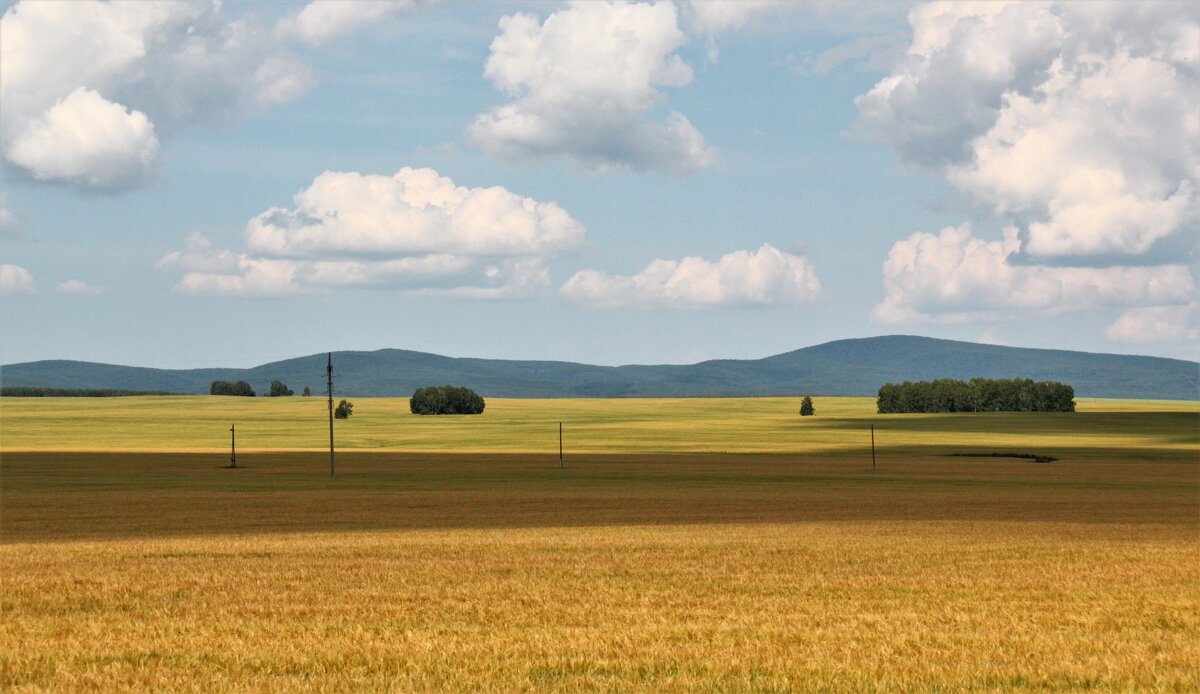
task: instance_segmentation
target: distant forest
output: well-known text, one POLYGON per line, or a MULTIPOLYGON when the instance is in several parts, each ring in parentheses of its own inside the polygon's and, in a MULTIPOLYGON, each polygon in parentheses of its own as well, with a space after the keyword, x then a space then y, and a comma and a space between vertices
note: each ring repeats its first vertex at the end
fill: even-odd
POLYGON ((178 394, 162 391, 153 391, 110 389, 53 388, 29 386, 7 386, 0 388, 0 397, 116 397, 154 395, 173 395, 178 394))
POLYGON ((1074 390, 1072 386, 1056 382, 1025 379, 992 379, 976 378, 969 381, 946 379, 895 384, 889 383, 880 388, 877 403, 878 413, 1007 412, 1024 411, 1053 412, 1075 412, 1074 390))

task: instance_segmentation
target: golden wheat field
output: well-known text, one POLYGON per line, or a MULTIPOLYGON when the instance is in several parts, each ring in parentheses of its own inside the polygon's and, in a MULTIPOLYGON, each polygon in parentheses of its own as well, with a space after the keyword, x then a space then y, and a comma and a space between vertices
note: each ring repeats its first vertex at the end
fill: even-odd
POLYGON ((873 417, 869 399, 817 399, 818 416, 800 421, 793 400, 554 401, 496 401, 481 418, 418 418, 403 414, 401 401, 356 400, 356 416, 339 424, 338 476, 330 478, 319 430, 295 413, 313 402, 231 402, 224 398, 65 400, 0 400, 0 607, 0 688, 11 691, 1071 691, 1192 691, 1200 688, 1200 413, 1196 403, 1082 402, 1076 415, 944 415, 873 417), (225 469, 229 418, 260 441, 239 455, 240 470, 225 469), (570 422, 566 466, 558 468, 556 422, 570 422), (875 470, 865 434, 874 423, 879 441, 875 470), (996 452, 1049 455, 1053 462, 991 456, 996 452))

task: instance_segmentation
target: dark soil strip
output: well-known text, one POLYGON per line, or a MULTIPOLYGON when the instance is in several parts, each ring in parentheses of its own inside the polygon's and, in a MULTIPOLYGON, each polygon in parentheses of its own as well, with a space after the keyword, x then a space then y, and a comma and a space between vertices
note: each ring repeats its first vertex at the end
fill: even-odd
POLYGON ((993 452, 991 453, 954 453, 948 455, 954 457, 979 457, 1010 458, 1032 460, 1038 463, 1047 463, 1059 460, 1055 457, 1021 453, 1007 453, 993 452))

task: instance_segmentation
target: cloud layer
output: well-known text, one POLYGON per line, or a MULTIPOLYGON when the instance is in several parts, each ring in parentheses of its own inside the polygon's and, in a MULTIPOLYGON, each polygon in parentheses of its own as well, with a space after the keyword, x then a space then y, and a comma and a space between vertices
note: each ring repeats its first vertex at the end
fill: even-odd
POLYGON ((190 236, 183 250, 166 255, 158 264, 161 270, 185 273, 177 288, 187 293, 282 296, 350 286, 393 286, 413 293, 481 298, 497 298, 534 293, 550 283, 545 259, 580 248, 586 229, 558 205, 520 196, 500 187, 465 188, 432 170, 404 168, 391 177, 350 172, 325 172, 294 197, 295 208, 273 208, 252 219, 245 228, 246 251, 217 250, 201 235, 190 236))
POLYGON ((666 100, 659 88, 685 86, 693 80, 692 70, 675 52, 687 39, 677 26, 677 11, 672 3, 577 2, 541 21, 535 16, 523 13, 504 17, 500 23, 501 34, 493 40, 484 75, 513 100, 478 116, 467 132, 470 139, 489 154, 510 161, 536 161, 565 156, 594 171, 620 169, 653 170, 684 176, 711 165, 716 156, 697 129, 679 112, 671 112, 659 121, 651 113, 666 100))
POLYGON ((1190 301, 1195 288, 1190 271, 1183 265, 1090 268, 1086 267, 1053 267, 1012 263, 1022 245, 1015 228, 1005 230, 1002 241, 989 242, 974 237, 968 225, 943 228, 938 234, 916 233, 893 246, 883 267, 885 298, 874 310, 871 318, 882 323, 943 322, 1001 318, 1029 311, 1045 312, 1172 303, 1190 301))
MULTIPOLYGON (((31 2, 27 0, 9 7, 0 20, 0 62, 5 68, 0 87, 0 148, 10 169, 40 181, 60 183, 86 190, 117 191, 147 184, 155 170, 161 141, 186 128, 228 123, 305 93, 313 82, 309 70, 276 34, 250 20, 229 21, 221 14, 220 3, 209 0, 166 0, 159 2, 100 2, 93 0, 66 2, 31 2)), ((295 19, 297 26, 308 26, 314 9, 304 8, 295 19)), ((324 30, 331 34, 342 32, 345 26, 330 22, 324 30)))
POLYGON ((594 308, 697 308, 743 304, 780 304, 810 302, 820 294, 820 283, 808 258, 785 253, 767 243, 755 251, 735 251, 713 262, 694 256, 678 260, 656 260, 633 276, 612 275, 594 270, 579 271, 560 288, 562 295, 572 301, 594 308))
POLYGON ((906 161, 942 171, 951 183, 1020 226, 1027 240, 1022 252, 1047 259, 1067 257, 1142 256, 1166 238, 1194 231, 1200 216, 1200 49, 1200 10, 1190 3, 1136 3, 938 2, 915 7, 909 15, 914 37, 905 57, 887 77, 857 99, 862 129, 891 143, 906 161))
POLYGON ((1105 332, 1107 337, 1116 341, 1130 343, 1181 342, 1188 341, 1194 343, 1200 340, 1200 305, 1194 302, 1186 305, 1170 306, 1152 306, 1129 310, 1120 316, 1105 332))

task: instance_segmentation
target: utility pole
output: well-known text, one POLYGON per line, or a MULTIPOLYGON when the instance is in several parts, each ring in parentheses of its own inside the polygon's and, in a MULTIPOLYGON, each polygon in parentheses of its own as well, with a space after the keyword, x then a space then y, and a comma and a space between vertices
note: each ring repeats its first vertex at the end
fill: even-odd
POLYGON ((235 469, 237 468, 236 459, 236 442, 235 425, 231 423, 231 468, 235 469))
POLYGON ((327 360, 328 405, 329 427, 330 459, 330 473, 331 477, 335 475, 334 445, 334 424, 333 393, 332 366, 331 353, 327 353, 327 360))
POLYGON ((872 462, 872 470, 875 471, 876 469, 875 438, 874 431, 874 426, 872 422, 871 427, 871 440, 872 462))
POLYGON ((559 423, 559 465, 560 469, 564 467, 563 458, 563 425, 561 421, 559 423))

